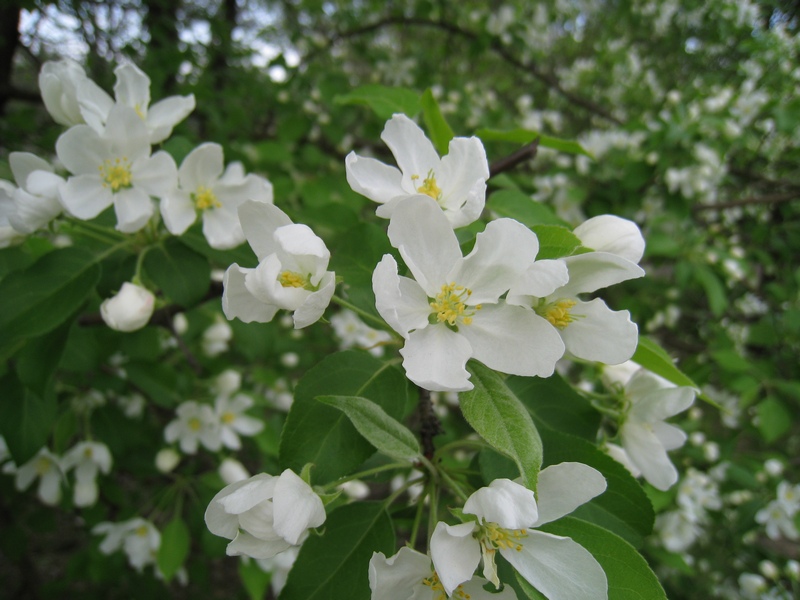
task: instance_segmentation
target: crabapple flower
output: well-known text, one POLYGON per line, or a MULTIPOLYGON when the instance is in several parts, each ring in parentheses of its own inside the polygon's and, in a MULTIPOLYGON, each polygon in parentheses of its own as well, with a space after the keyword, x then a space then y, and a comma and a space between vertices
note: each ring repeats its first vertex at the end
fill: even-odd
POLYGON ((55 121, 59 124, 69 126, 85 123, 77 97, 77 90, 88 78, 82 67, 72 60, 64 59, 58 61, 48 61, 44 63, 39 73, 38 82, 43 101, 47 110, 55 121))
POLYGON ((142 229, 155 211, 151 196, 161 197, 176 186, 177 168, 171 156, 162 150, 152 155, 146 127, 133 109, 123 106, 115 106, 109 114, 106 126, 99 132, 87 125, 76 125, 60 136, 56 143, 57 156, 72 175, 59 189, 61 202, 68 211, 79 219, 92 219, 113 204, 117 219, 117 229, 128 234, 142 229))
POLYGON ((49 222, 64 210, 59 200, 58 189, 64 182, 63 178, 55 174, 52 166, 46 161, 30 153, 24 152, 12 152, 9 156, 9 164, 18 187, 14 190, 13 195, 14 210, 8 216, 9 224, 18 231, 24 233, 31 233, 46 226, 49 222))
POLYGON ((538 240, 533 232, 513 219, 499 219, 491 222, 477 238, 473 251, 463 258, 456 236, 447 219, 433 200, 425 199, 405 199, 396 206, 388 230, 390 241, 399 251, 415 279, 399 276, 397 264, 392 255, 385 255, 373 273, 373 287, 376 297, 376 308, 386 322, 407 341, 401 351, 406 375, 416 384, 431 391, 461 391, 473 389, 464 365, 472 357, 491 368, 508 374, 548 376, 554 372, 555 363, 563 355, 564 346, 557 332, 532 311, 505 303, 500 298, 529 267, 539 249, 538 240))
POLYGON ((631 321, 629 311, 612 311, 599 297, 586 302, 579 298, 579 294, 587 294, 616 283, 643 276, 644 272, 638 265, 618 255, 607 252, 593 252, 553 260, 536 261, 528 270, 510 289, 507 300, 511 304, 529 307, 561 337, 568 353, 581 359, 609 364, 623 363, 632 356, 638 343, 638 327, 631 321))
POLYGON ((232 397, 221 395, 216 398, 214 410, 220 424, 220 438, 223 445, 229 449, 237 450, 241 448, 239 435, 252 436, 260 432, 264 428, 264 423, 258 419, 244 414, 246 410, 253 406, 253 400, 245 394, 237 394, 232 397))
MULTIPOLYGON (((431 560, 428 556, 404 546, 393 556, 388 558, 382 553, 373 553, 369 566, 369 580, 372 593, 371 600, 444 600, 445 588, 431 565, 431 560)), ((516 600, 517 596, 511 587, 507 586, 499 593, 488 592, 482 587, 488 582, 484 579, 476 576, 456 587, 450 596, 458 600, 516 600)))
POLYGON ((689 387, 676 387, 662 379, 642 369, 632 376, 625 386, 624 393, 627 403, 619 431, 622 446, 630 460, 650 484, 663 491, 668 489, 677 482, 678 476, 677 470, 667 457, 667 451, 679 448, 683 445, 687 437, 684 432, 675 426, 665 423, 666 419, 688 409, 694 401, 695 390, 689 387))
POLYGON ((508 479, 499 479, 473 493, 464 505, 463 514, 476 516, 476 520, 451 526, 441 522, 435 528, 430 545, 433 564, 445 591, 450 595, 464 582, 471 579, 482 558, 484 577, 499 587, 494 555, 499 551, 517 572, 549 600, 606 600, 608 587, 606 574, 591 553, 569 538, 534 530, 538 526, 560 518, 606 490, 606 480, 597 470, 579 463, 567 462, 548 467, 540 472, 538 483, 538 505, 532 491, 508 479))
POLYGON ((25 491, 38 476, 39 482, 37 494, 42 502, 49 505, 57 505, 61 498, 61 483, 63 470, 60 457, 52 453, 46 448, 42 448, 34 457, 15 471, 15 486, 18 491, 25 491))
POLYGON ((131 108, 146 126, 148 138, 151 144, 157 144, 169 137, 174 127, 196 108, 193 94, 186 96, 172 96, 150 106, 150 78, 132 63, 118 66, 115 70, 116 82, 114 90, 116 102, 103 90, 89 79, 78 87, 77 99, 85 122, 97 131, 102 132, 110 118, 110 114, 116 106, 125 106, 131 108))
POLYGON ((180 449, 187 454, 195 454, 200 443, 209 450, 216 451, 220 449, 222 444, 221 437, 221 431, 219 421, 210 406, 192 401, 182 402, 176 410, 177 418, 169 423, 164 431, 165 440, 169 443, 179 442, 180 449))
POLYGON ((137 517, 121 523, 102 522, 93 527, 92 533, 98 535, 106 535, 99 547, 101 553, 108 555, 122 549, 127 556, 129 564, 140 573, 146 565, 155 564, 157 554, 161 541, 161 533, 150 521, 137 517))
POLYGON ((145 288, 129 282, 125 282, 118 293, 111 298, 104 300, 100 307, 100 313, 103 320, 109 327, 117 331, 130 332, 140 329, 148 323, 153 313, 155 300, 154 294, 145 288))
POLYGON ((85 441, 77 444, 64 455, 62 465, 64 472, 75 469, 74 504, 79 507, 85 507, 94 505, 98 498, 97 474, 101 471, 105 474, 109 474, 112 463, 112 458, 108 447, 100 442, 85 441))
POLYGON ((211 533, 231 540, 226 551, 229 556, 244 555, 257 559, 267 559, 303 542, 309 529, 317 527, 324 523, 326 515, 321 499, 306 482, 288 468, 279 477, 263 473, 227 486, 214 496, 205 513, 205 522, 211 533))
POLYGON ((338 312, 330 318, 330 323, 340 341, 340 348, 344 350, 354 347, 365 349, 375 356, 382 356, 384 351, 383 344, 390 342, 392 338, 388 332, 374 329, 365 324, 354 312, 346 309, 338 312))
POLYGON ((273 202, 272 185, 266 180, 253 174, 245 176, 241 163, 232 163, 224 170, 223 150, 219 144, 206 143, 199 146, 186 156, 178 172, 178 187, 164 196, 161 202, 161 212, 167 229, 175 235, 181 235, 193 224, 199 212, 203 222, 203 232, 210 246, 217 249, 229 249, 239 245, 245 241, 245 236, 239 221, 237 207, 248 199, 269 203, 273 202))
POLYGON ((435 200, 446 216, 452 228, 462 227, 473 222, 480 216, 485 204, 486 181, 489 177, 489 169, 484 147, 477 137, 468 138, 456 137, 450 141, 448 154, 440 158, 430 141, 419 127, 405 115, 395 114, 386 124, 381 137, 393 153, 399 168, 386 165, 375 159, 361 157, 350 151, 345 160, 347 181, 353 190, 380 204, 376 213, 379 217, 390 218, 399 201, 410 196, 427 196, 435 200))
POLYGON ((233 336, 233 331, 229 324, 220 315, 216 315, 216 321, 204 331, 202 337, 202 348, 205 355, 211 357, 217 356, 227 351, 231 340, 233 336))
POLYGON ((0 248, 5 248, 10 246, 23 240, 25 236, 14 228, 11 225, 9 220, 16 211, 16 209, 13 198, 16 188, 13 184, 4 180, 0 180, 0 248))
POLYGON ((316 322, 321 317, 329 303, 335 288, 335 273, 327 270, 330 254, 324 242, 305 225, 293 223, 285 213, 271 204, 247 201, 238 208, 239 217, 247 240, 259 259, 257 268, 242 268, 237 263, 230 266, 224 275, 223 311, 228 319, 238 318, 245 322, 270 322, 279 309, 294 311, 293 319, 295 328, 300 329, 316 322))

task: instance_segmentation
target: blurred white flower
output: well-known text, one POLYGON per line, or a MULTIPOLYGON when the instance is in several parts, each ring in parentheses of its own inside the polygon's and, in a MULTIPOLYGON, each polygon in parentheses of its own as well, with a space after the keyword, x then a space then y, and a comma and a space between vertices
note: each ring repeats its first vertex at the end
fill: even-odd
POLYGON ((80 507, 92 506, 96 503, 98 495, 97 476, 99 472, 109 474, 112 464, 112 456, 107 446, 103 443, 91 441, 84 441, 77 444, 66 453, 62 460, 62 467, 65 473, 72 469, 75 470, 74 504, 80 507))
POLYGON ((215 399, 214 411, 219 423, 219 433, 223 446, 237 451, 241 447, 239 435, 252 436, 263 430, 265 424, 261 420, 244 414, 254 403, 251 397, 244 394, 237 394, 232 397, 221 395, 215 399))
POLYGON ((18 491, 25 491, 37 477, 39 480, 39 485, 37 489, 37 495, 42 502, 49 505, 57 505, 61 498, 61 483, 63 476, 63 470, 61 462, 61 458, 51 452, 46 448, 42 448, 36 455, 23 465, 15 470, 15 486, 18 491))
POLYGON ((156 454, 155 463, 157 469, 162 473, 169 473, 178 465, 181 459, 181 455, 177 451, 172 448, 163 448, 156 454))
POLYGON ((233 331, 229 324, 220 318, 217 318, 214 323, 203 332, 202 339, 202 348, 205 355, 210 357, 214 357, 227 351, 229 347, 229 344, 233 337, 233 331))
POLYGON ((39 74, 38 81, 43 101, 47 110, 57 123, 66 126, 76 125, 84 122, 77 98, 77 88, 88 79, 82 67, 72 60, 63 59, 59 61, 48 61, 43 64, 39 74))
POLYGON ((101 318, 112 329, 124 332, 131 332, 142 328, 148 323, 154 311, 155 297, 148 289, 126 281, 116 295, 103 301, 100 307, 101 318))
POLYGON ((200 443, 209 450, 216 451, 220 449, 222 445, 220 422, 210 406, 193 401, 185 401, 176 410, 176 418, 168 424, 164 431, 164 438, 169 443, 179 442, 179 446, 184 453, 195 454, 200 443))

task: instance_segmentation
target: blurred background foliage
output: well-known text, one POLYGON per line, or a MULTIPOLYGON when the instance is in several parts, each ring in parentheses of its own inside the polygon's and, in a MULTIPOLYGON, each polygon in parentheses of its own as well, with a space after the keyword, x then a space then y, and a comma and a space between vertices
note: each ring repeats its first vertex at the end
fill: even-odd
MULTIPOLYGON (((546 148, 489 181, 488 212, 526 221, 533 202, 545 203, 572 226, 597 214, 612 213, 637 221, 646 236, 645 277, 605 293, 612 307, 629 309, 642 332, 658 340, 701 387, 709 403, 698 403, 683 424, 692 442, 674 458, 682 471, 710 472, 720 503, 708 503, 696 536, 677 552, 665 548, 669 525, 654 536, 646 552, 672 598, 738 597, 740 573, 757 573, 764 559, 779 567, 773 583, 787 587, 785 566, 800 556, 797 542, 770 539, 754 521, 755 512, 773 498, 778 481, 800 481, 800 298, 800 72, 797 0, 559 0, 487 2, 472 0, 112 0, 5 0, 0 7, 0 177, 9 178, 8 152, 25 150, 48 156, 61 129, 52 123, 38 96, 37 75, 44 61, 68 56, 82 63, 93 80, 110 90, 116 63, 133 60, 151 77, 153 98, 194 93, 198 107, 164 146, 179 161, 202 140, 223 144, 227 161, 239 160, 274 183, 276 203, 314 228, 325 240, 334 240, 373 210, 344 180, 344 156, 352 149, 392 162, 379 137, 385 119, 398 109, 416 113, 419 94, 430 89, 456 135, 480 135, 492 164, 532 139, 531 132, 579 142, 591 157, 546 148), (763 467, 771 457, 783 466, 777 475, 763 467)), ((244 597, 232 562, 190 563, 188 587, 164 584, 126 569, 121 556, 103 557, 74 514, 43 509, 12 492, 11 478, 2 477, 0 503, 0 579, 12 582, 0 595, 37 598, 81 594, 85 597, 244 597)), ((225 359, 228 363, 265 362, 264 383, 309 366, 332 344, 318 333, 296 343, 277 338, 270 326, 245 327, 232 322, 238 344, 225 359), (299 353, 299 367, 285 368, 275 358, 289 351, 299 353)), ((136 454, 159 443, 151 426, 132 431, 110 421, 101 426, 120 430, 119 468, 142 474, 144 483, 118 482, 104 494, 138 494, 146 504, 148 477, 158 477, 149 454, 136 454)), ((148 360, 159 346, 151 331, 128 339, 128 354, 148 360)), ((666 514, 680 506, 680 486, 667 495, 650 490, 656 511, 666 514)), ((198 529, 194 540, 212 556, 221 556, 221 541, 198 529)), ((64 369, 80 372, 93 360, 76 352, 64 369)), ((192 343, 214 319, 201 316, 186 337, 192 343)), ((274 453, 276 441, 264 433, 253 453, 274 453)), ((12 252, 35 255, 38 242, 33 237, 12 252)), ((191 383, 174 381, 173 393, 191 390, 191 383)), ((226 253, 217 266, 232 262, 226 253)), ((0 260, 3 273, 11 259, 0 260)))

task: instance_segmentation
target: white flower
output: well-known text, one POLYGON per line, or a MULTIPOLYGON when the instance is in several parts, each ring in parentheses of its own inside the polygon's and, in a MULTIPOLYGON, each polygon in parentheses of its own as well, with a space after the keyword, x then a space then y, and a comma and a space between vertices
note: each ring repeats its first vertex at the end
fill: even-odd
POLYGON ((112 464, 112 458, 108 446, 99 442, 85 441, 77 444, 63 456, 62 468, 66 472, 74 468, 75 472, 74 502, 77 507, 85 507, 94 505, 98 496, 98 489, 96 480, 99 470, 108 475, 112 464))
POLYGON ((638 226, 632 221, 612 215, 601 215, 589 219, 575 228, 573 232, 581 241, 584 246, 598 252, 605 252, 617 255, 637 265, 643 256, 645 245, 645 241, 638 226))
POLYGON ((663 545, 668 551, 676 553, 682 553, 689 549, 694 542, 698 539, 702 531, 696 520, 687 515, 684 511, 669 511, 658 515, 655 525, 655 529, 659 532, 659 536, 663 545))
POLYGON ((288 549, 268 559, 258 559, 256 562, 262 570, 271 574, 270 581, 270 586, 273 595, 276 599, 285 586, 290 572, 296 560, 300 550, 300 546, 293 546, 288 549))
POLYGON ((130 565, 139 572, 147 565, 154 564, 161 541, 161 535, 157 528, 149 521, 139 518, 127 522, 128 531, 123 538, 122 546, 130 565))
POLYGON ((469 521, 452 527, 440 521, 432 535, 430 547, 434 566, 446 592, 451 595, 459 584, 469 580, 483 557, 483 576, 499 587, 494 555, 499 551, 517 572, 549 600, 605 600, 607 596, 607 578, 601 566, 589 552, 571 539, 533 530, 537 526, 559 519, 604 491, 606 484, 604 477, 595 469, 579 463, 562 463, 541 470, 538 482, 538 505, 532 491, 507 479, 499 479, 473 493, 464 505, 463 513, 477 516, 477 522, 469 521))
POLYGON ((214 411, 220 423, 220 436, 223 446, 237 451, 241 447, 239 435, 252 436, 262 431, 264 424, 261 420, 244 414, 246 410, 253 406, 253 400, 245 394, 238 394, 230 398, 224 395, 218 396, 215 402, 214 411))
POLYGON ((58 194, 59 186, 64 183, 64 179, 54 173, 53 167, 44 160, 30 153, 24 152, 12 152, 9 156, 9 164, 18 187, 13 193, 14 210, 8 215, 9 224, 18 231, 24 233, 30 233, 46 226, 49 222, 63 211, 58 194))
POLYGON ((340 348, 345 349, 356 347, 365 349, 375 356, 383 356, 383 344, 391 341, 391 336, 388 332, 374 329, 366 325, 354 312, 346 309, 338 312, 330 318, 330 323, 340 340, 340 348))
POLYGON ((177 451, 172 448, 163 448, 156 454, 155 463, 157 469, 162 473, 169 473, 178 465, 181 459, 181 455, 177 451))
POLYGON ((219 314, 217 319, 214 324, 209 327, 203 332, 202 339, 202 346, 204 354, 210 357, 216 356, 228 350, 229 344, 233 336, 233 331, 229 324, 223 320, 219 314))
POLYGON ((226 551, 228 555, 245 555, 258 559, 269 558, 301 543, 305 539, 308 529, 323 525, 326 516, 322 502, 312 488, 288 468, 279 476, 264 474, 255 475, 249 479, 229 485, 214 496, 205 513, 205 521, 211 533, 231 540, 226 551))
POLYGON ((418 385, 431 391, 461 391, 473 389, 464 365, 472 357, 492 368, 509 374, 550 376, 564 350, 560 337, 552 327, 530 310, 506 304, 500 298, 532 263, 538 250, 538 238, 527 228, 512 219, 499 219, 492 222, 478 235, 473 251, 463 258, 456 236, 442 212, 431 199, 404 199, 395 209, 388 231, 392 245, 398 249, 415 280, 399 276, 397 264, 392 255, 385 255, 373 273, 373 285, 378 313, 407 341, 401 351, 407 376, 418 385))
MULTIPOLYGON (((428 556, 404 546, 393 556, 387 559, 383 553, 373 553, 369 566, 369 581, 372 592, 370 600, 444 600, 444 587, 438 576, 431 566, 431 560, 428 556)), ((506 586, 502 592, 495 594, 482 589, 487 581, 480 577, 474 577, 455 587, 451 597, 458 599, 487 600, 516 600, 516 594, 510 586, 506 586)))
POLYGON ((155 296, 145 288, 129 282, 125 282, 118 293, 111 298, 104 300, 100 307, 101 318, 111 328, 118 331, 129 332, 140 329, 148 323, 154 310, 155 296))
POLYGON ((631 460, 627 453, 622 447, 612 443, 607 442, 602 449, 617 462, 627 469, 632 476, 637 478, 641 476, 641 472, 631 460))
POLYGON ((26 236, 10 225, 10 220, 16 212, 15 204, 13 199, 17 188, 9 182, 4 180, 0 180, 0 249, 8 247, 22 241, 26 236))
POLYGON ((622 445, 631 461, 641 472, 644 478, 657 489, 666 490, 678 481, 678 472, 667 456, 667 451, 679 448, 683 445, 687 437, 684 432, 675 426, 665 423, 666 419, 687 409, 694 402, 695 390, 688 387, 666 387, 665 381, 642 369, 633 376, 625 387, 625 397, 629 403, 619 429, 619 433, 622 445))
POLYGON ((251 478, 251 476, 242 463, 232 458, 228 457, 221 462, 218 471, 219 475, 225 484, 228 485, 251 478))
POLYGON ((132 109, 124 106, 117 106, 111 110, 105 128, 98 132, 87 125, 76 125, 60 136, 56 143, 57 156, 73 176, 59 190, 61 201, 68 211, 81 220, 92 219, 113 204, 116 212, 118 230, 128 233, 137 231, 145 225, 155 211, 150 196, 161 197, 176 185, 177 168, 171 156, 163 150, 152 155, 146 126, 132 109))
POLYGON ((399 201, 410 196, 427 196, 433 198, 444 212, 453 229, 470 224, 480 216, 485 204, 486 181, 489 177, 489 169, 484 147, 477 137, 468 138, 456 137, 450 141, 448 154, 441 159, 430 141, 416 124, 403 114, 396 114, 386 124, 381 137, 393 153, 400 169, 386 165, 372 158, 359 157, 352 151, 345 159, 347 181, 353 190, 380 204, 376 215, 390 219, 399 201))
POLYGON ((777 501, 783 506, 787 513, 793 516, 800 510, 800 485, 793 485, 786 481, 781 481, 778 486, 777 491, 777 501))
POLYGON ((778 499, 770 502, 763 508, 756 513, 755 518, 756 522, 765 526, 767 535, 770 539, 777 540, 784 537, 790 540, 797 540, 800 536, 794 522, 794 515, 787 512, 785 505, 778 499))
POLYGON ((169 137, 175 125, 182 121, 195 107, 194 95, 169 97, 150 106, 150 81, 146 74, 133 64, 119 65, 115 70, 116 84, 114 89, 116 104, 110 96, 92 81, 88 80, 79 86, 77 96, 82 115, 87 123, 99 133, 110 120, 110 114, 116 106, 124 106, 130 108, 146 126, 148 138, 151 144, 157 144, 169 137))
POLYGON ((62 473, 61 458, 51 452, 46 448, 42 448, 34 457, 15 471, 15 486, 18 491, 25 491, 38 476, 39 484, 37 491, 37 495, 43 503, 50 505, 58 504, 61 498, 61 487, 62 473))
POLYGON ((239 390, 241 386, 242 376, 240 372, 233 369, 226 369, 217 375, 211 385, 211 389, 215 394, 228 396, 239 390))
POLYGON ((218 451, 222 445, 219 421, 210 406, 192 401, 182 403, 176 410, 177 418, 169 423, 165 429, 164 434, 165 439, 169 444, 178 441, 182 452, 189 454, 196 454, 199 442, 210 451, 218 451))
POLYGON ((85 72, 81 66, 69 59, 62 59, 60 62, 48 61, 44 63, 40 71, 38 81, 43 101, 47 110, 58 124, 69 126, 83 123, 84 119, 77 98, 77 88, 88 79, 85 72))
POLYGON ((181 235, 196 221, 198 211, 202 216, 204 234, 211 248, 226 249, 236 247, 245 241, 245 236, 239 221, 237 207, 248 199, 269 203, 273 202, 272 186, 268 181, 255 175, 245 175, 241 163, 232 163, 223 171, 224 161, 222 148, 219 144, 206 143, 199 146, 186 156, 178 172, 179 187, 162 197, 161 210, 167 230, 176 235, 181 235))
POLYGON ((270 322, 279 309, 294 311, 294 327, 299 329, 315 323, 321 317, 329 303, 335 288, 335 273, 327 270, 330 254, 323 241, 305 225, 293 223, 285 213, 273 205, 249 201, 239 206, 239 217, 247 239, 260 261, 255 269, 242 268, 237 264, 230 265, 224 276, 223 311, 228 319, 238 318, 245 322, 270 322))

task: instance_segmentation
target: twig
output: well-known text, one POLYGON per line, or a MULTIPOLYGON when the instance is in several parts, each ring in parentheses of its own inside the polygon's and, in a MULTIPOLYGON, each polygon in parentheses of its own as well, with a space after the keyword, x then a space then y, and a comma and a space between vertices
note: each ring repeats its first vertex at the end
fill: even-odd
POLYGON ((732 201, 709 204, 699 204, 692 207, 693 212, 697 212, 713 210, 720 210, 749 205, 777 203, 800 199, 800 192, 796 191, 782 194, 776 194, 758 197, 750 197, 732 201))
POLYGON ((509 155, 494 162, 490 166, 490 178, 494 177, 503 172, 510 170, 526 160, 533 159, 537 153, 540 139, 538 138, 509 155))
POLYGON ((433 442, 433 438, 443 432, 440 422, 434 411, 431 399, 430 391, 419 387, 419 397, 420 433, 423 449, 423 455, 430 460, 434 457, 435 448, 433 442))

